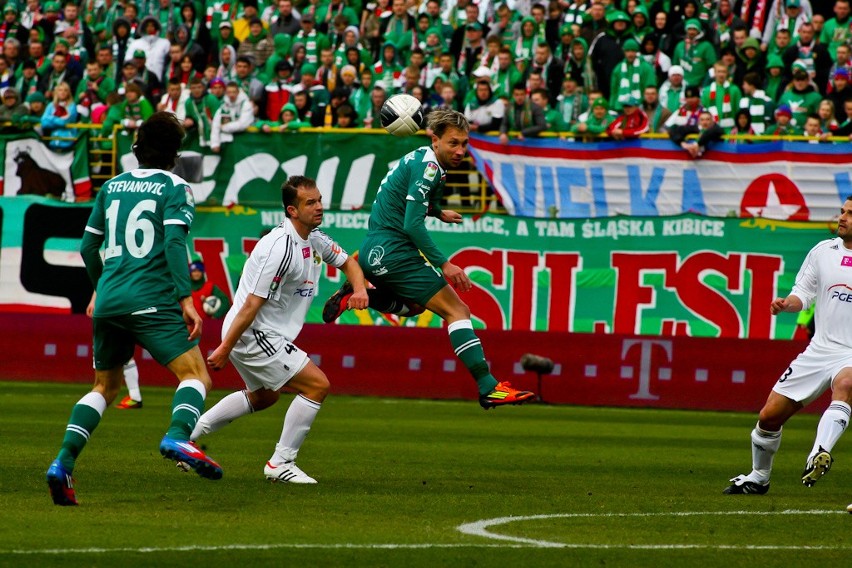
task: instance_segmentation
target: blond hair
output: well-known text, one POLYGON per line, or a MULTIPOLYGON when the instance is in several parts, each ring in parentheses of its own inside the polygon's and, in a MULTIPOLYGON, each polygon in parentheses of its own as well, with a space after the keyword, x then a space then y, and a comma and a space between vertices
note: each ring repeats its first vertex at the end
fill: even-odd
POLYGON ((466 117, 461 113, 457 111, 449 109, 436 109, 429 114, 427 118, 427 127, 440 139, 449 128, 456 128, 466 133, 469 132, 469 123, 466 117))

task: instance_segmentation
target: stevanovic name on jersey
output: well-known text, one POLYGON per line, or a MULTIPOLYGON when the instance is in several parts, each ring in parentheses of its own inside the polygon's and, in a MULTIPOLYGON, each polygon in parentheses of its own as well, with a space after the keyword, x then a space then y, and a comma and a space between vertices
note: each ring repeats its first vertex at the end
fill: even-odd
MULTIPOLYGON (((267 298, 267 302, 261 307, 253 323, 242 336, 247 344, 253 342, 254 332, 259 331, 271 336, 282 336, 289 341, 294 341, 304 324, 307 313, 317 289, 323 261, 335 267, 341 267, 348 257, 347 253, 327 235, 318 229, 314 229, 305 241, 299 236, 289 219, 285 220, 257 243, 245 265, 232 306, 225 318, 222 331, 224 337, 238 311, 242 308, 249 294, 267 298)), ((236 350, 241 349, 238 342, 236 350)))
POLYGON ((848 350, 852 345, 852 270, 852 251, 844 247, 840 237, 820 242, 811 249, 799 271, 791 293, 801 299, 805 309, 815 302, 815 324, 816 332, 810 343, 823 348, 848 350))
POLYGON ((145 308, 158 306, 177 301, 174 281, 165 256, 165 225, 181 225, 190 228, 194 217, 194 202, 191 189, 183 179, 169 172, 156 169, 136 169, 119 175, 105 183, 98 194, 85 230, 104 237, 104 270, 98 282, 96 309, 96 316, 110 316, 126 314, 145 308))
POLYGON ((424 146, 413 151, 402 158, 388 173, 382 181, 372 208, 368 227, 370 233, 382 231, 386 234, 395 233, 401 238, 411 241, 434 266, 440 266, 447 259, 437 248, 426 230, 424 220, 431 207, 433 211, 440 211, 440 204, 446 180, 446 173, 440 165, 432 148, 424 146))

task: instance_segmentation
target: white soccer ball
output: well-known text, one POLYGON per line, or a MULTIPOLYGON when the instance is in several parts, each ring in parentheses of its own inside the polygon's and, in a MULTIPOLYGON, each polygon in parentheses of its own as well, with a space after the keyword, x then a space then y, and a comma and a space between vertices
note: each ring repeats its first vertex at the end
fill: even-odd
POLYGON ((422 128, 423 114, 422 106, 419 100, 409 94, 397 94, 387 99, 380 110, 381 125, 391 134, 397 136, 409 136, 422 128))
POLYGON ((206 297, 202 304, 203 311, 209 316, 213 316, 221 307, 222 304, 221 299, 216 296, 213 295, 206 297))

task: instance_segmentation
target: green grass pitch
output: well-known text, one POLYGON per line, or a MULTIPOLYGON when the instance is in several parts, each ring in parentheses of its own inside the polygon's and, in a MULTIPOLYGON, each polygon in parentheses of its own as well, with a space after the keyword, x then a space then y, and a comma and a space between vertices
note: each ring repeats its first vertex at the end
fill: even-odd
MULTIPOLYGON (((171 389, 143 388, 145 407, 139 411, 108 410, 75 470, 80 508, 52 506, 43 475, 59 446, 72 404, 87 390, 87 386, 0 382, 0 566, 256 566, 455 566, 783 566, 830 565, 847 560, 852 549, 852 517, 844 509, 852 499, 852 457, 844 440, 835 449, 836 462, 831 472, 813 488, 802 487, 799 477, 819 416, 797 415, 785 428, 770 492, 765 496, 726 496, 721 493, 729 477, 750 469, 749 433, 757 416, 748 414, 531 405, 482 411, 475 402, 431 401, 332 396, 326 402, 300 455, 299 465, 320 482, 315 487, 272 484, 263 479, 262 468, 279 435, 289 396, 271 409, 243 418, 203 440, 226 473, 219 482, 180 472, 156 450, 168 420, 171 389)), ((228 393, 214 390, 208 400, 210 405, 228 393)))

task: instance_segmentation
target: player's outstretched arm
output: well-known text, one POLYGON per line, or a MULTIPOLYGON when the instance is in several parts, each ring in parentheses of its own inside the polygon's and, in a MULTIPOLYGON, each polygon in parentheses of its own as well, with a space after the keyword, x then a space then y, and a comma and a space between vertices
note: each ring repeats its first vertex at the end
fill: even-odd
POLYGON ((222 370, 227 364, 230 352, 244 332, 248 329, 253 322, 259 310, 266 303, 267 299, 250 293, 240 309, 235 316, 225 336, 220 344, 207 359, 208 364, 215 370, 222 370))
POLYGON ((449 224, 458 224, 462 223, 463 219, 461 214, 455 211, 451 210, 441 210, 439 218, 442 222, 449 224))
POLYGON ((792 294, 785 298, 778 297, 773 300, 770 306, 771 315, 777 315, 778 313, 785 312, 793 313, 802 311, 804 305, 801 299, 792 294))

